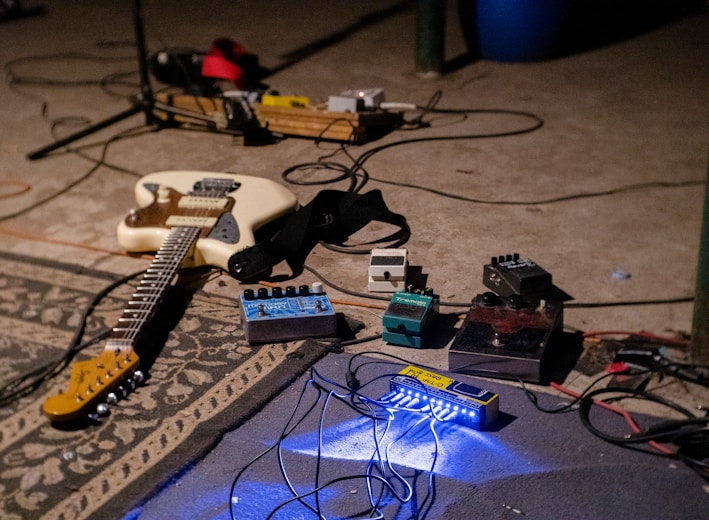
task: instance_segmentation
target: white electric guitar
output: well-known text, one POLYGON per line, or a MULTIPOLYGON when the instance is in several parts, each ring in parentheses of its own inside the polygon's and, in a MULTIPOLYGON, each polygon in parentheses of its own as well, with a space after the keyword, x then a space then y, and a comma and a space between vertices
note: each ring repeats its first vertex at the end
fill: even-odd
POLYGON ((66 392, 45 399, 43 411, 52 422, 70 422, 86 416, 95 417, 107 414, 110 406, 142 382, 144 377, 139 368, 139 359, 134 350, 135 343, 160 303, 165 292, 182 268, 208 265, 228 270, 229 258, 236 253, 254 245, 260 228, 298 209, 298 200, 289 190, 271 180, 243 175, 194 171, 165 171, 146 175, 135 186, 135 195, 139 208, 133 211, 117 226, 118 243, 129 252, 158 251, 154 259, 106 342, 103 353, 95 358, 74 363, 66 392))

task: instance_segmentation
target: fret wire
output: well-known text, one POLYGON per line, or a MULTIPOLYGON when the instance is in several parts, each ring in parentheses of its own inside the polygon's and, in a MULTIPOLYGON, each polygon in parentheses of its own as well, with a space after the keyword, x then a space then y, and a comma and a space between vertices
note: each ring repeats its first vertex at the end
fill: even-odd
MULTIPOLYGON (((157 305, 163 296, 170 283, 178 273, 184 259, 191 248, 195 245, 201 234, 201 227, 173 227, 157 252, 154 259, 144 275, 118 321, 118 325, 112 329, 112 334, 106 348, 123 348, 128 345, 132 346, 143 327, 152 316, 157 305)), ((224 179, 213 179, 211 184, 220 189, 211 189, 189 192, 190 196, 210 198, 225 198, 232 184, 230 180, 224 179)), ((197 208, 196 217, 210 216, 210 208, 197 208)))
MULTIPOLYGON (((186 255, 196 242, 201 232, 201 228, 193 227, 173 228, 142 279, 122 315, 117 326, 112 329, 112 339, 129 340, 133 343, 144 326, 154 313, 155 308, 163 296, 170 283, 177 274, 186 255), (172 248, 168 243, 175 242, 179 247, 172 248), (169 249, 169 257, 165 259, 165 253, 169 249)), ((108 342, 107 348, 115 348, 115 343, 108 342)))

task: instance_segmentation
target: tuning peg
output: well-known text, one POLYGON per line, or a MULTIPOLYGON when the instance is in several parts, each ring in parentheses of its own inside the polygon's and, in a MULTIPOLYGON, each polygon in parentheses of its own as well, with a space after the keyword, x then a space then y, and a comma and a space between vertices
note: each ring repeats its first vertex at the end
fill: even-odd
POLYGON ((116 393, 112 392, 110 392, 106 397, 107 404, 110 405, 115 405, 119 401, 119 397, 116 393))
POLYGON ((133 375, 133 379, 137 384, 141 384, 145 381, 145 377, 142 371, 138 370, 136 371, 135 371, 133 375))
POLYGON ((96 408, 96 412, 98 416, 102 417, 108 415, 110 411, 109 406, 107 403, 99 403, 96 408))

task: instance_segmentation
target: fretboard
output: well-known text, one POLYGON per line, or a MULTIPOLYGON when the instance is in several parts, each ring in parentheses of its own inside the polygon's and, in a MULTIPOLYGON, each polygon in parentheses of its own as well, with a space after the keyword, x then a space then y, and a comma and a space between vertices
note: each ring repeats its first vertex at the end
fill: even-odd
POLYGON ((106 345, 106 350, 125 350, 133 348, 137 339, 147 323, 155 313, 156 309, 169 286, 175 278, 185 258, 200 236, 201 227, 173 227, 166 238, 136 289, 118 321, 118 325, 114 327, 106 345))

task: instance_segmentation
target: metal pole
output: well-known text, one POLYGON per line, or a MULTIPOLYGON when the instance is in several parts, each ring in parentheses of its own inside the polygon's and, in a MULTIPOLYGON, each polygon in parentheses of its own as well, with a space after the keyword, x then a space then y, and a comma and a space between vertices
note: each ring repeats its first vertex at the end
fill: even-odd
POLYGON ((415 59, 416 73, 421 77, 438 77, 443 73, 445 32, 445 16, 446 0, 416 0, 416 48, 415 59))
POLYGON ((701 364, 709 364, 709 164, 707 170, 707 182, 705 186, 705 195, 697 272, 694 306, 693 323, 691 339, 691 353, 693 362, 701 364))

